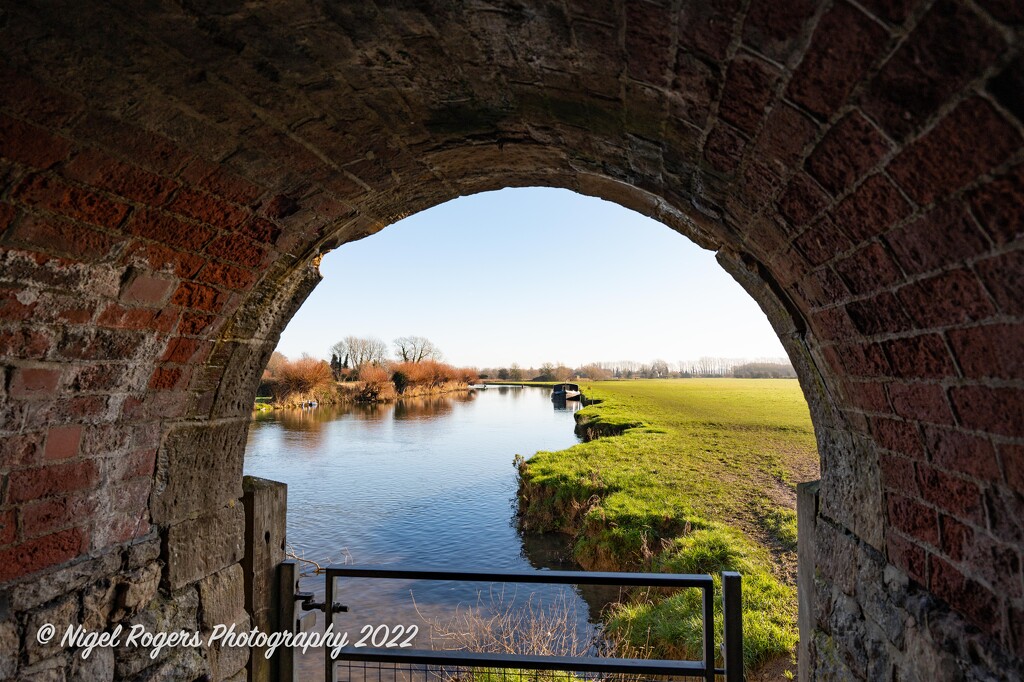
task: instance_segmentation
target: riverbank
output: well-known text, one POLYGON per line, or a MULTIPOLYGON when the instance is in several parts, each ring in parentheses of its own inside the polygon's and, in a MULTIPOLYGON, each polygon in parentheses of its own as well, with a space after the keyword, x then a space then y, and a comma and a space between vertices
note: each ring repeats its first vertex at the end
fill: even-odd
MULTIPOLYGON (((818 457, 808 410, 796 380, 676 379, 582 383, 585 396, 601 401, 576 413, 577 430, 588 441, 559 452, 540 452, 520 466, 520 525, 526 530, 566 532, 573 537, 573 555, 580 564, 592 570, 661 570, 712 574, 737 569, 744 577, 745 660, 750 669, 792 654, 796 646, 795 536, 795 483, 817 478, 818 457)), ((654 657, 700 657, 699 598, 685 591, 668 597, 658 596, 611 611, 606 619, 609 631, 640 653, 654 657)))
POLYGON ((386 403, 405 398, 415 398, 437 396, 451 393, 471 391, 469 384, 464 382, 444 382, 433 385, 406 385, 400 393, 394 382, 373 383, 354 381, 350 382, 337 382, 333 390, 320 390, 315 393, 290 393, 279 396, 257 397, 253 411, 258 413, 278 409, 292 409, 304 407, 312 403, 324 406, 351 403, 386 403))

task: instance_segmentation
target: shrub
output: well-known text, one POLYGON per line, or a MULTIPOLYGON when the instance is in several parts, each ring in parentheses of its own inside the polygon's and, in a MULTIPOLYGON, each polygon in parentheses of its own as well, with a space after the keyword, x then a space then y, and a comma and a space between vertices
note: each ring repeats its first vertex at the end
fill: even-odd
POLYGON ((274 387, 279 400, 290 395, 300 396, 304 399, 320 399, 330 394, 334 389, 335 382, 329 364, 324 361, 309 357, 303 357, 297 360, 291 361, 285 360, 278 365, 275 372, 276 380, 274 387))

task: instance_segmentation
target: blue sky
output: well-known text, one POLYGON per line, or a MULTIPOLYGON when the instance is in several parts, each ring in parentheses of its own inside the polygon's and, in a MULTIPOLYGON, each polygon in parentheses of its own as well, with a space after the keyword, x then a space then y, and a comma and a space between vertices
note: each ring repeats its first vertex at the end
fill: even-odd
POLYGON ((320 266, 324 277, 283 333, 277 350, 292 358, 305 353, 328 358, 330 345, 348 335, 379 337, 388 342, 401 335, 429 337, 453 364, 480 367, 506 366, 514 361, 524 367, 550 362, 576 366, 593 361, 693 360, 705 355, 735 358, 778 357, 786 355, 760 308, 706 251, 664 225, 612 203, 556 188, 515 188, 463 197, 404 219, 363 240, 345 245, 326 255, 320 266))

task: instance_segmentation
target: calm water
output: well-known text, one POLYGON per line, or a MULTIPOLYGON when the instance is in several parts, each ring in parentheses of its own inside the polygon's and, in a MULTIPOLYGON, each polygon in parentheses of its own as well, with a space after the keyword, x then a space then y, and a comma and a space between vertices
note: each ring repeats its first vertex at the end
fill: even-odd
MULTIPOLYGON (((572 412, 578 404, 553 405, 546 389, 495 387, 482 391, 380 405, 348 405, 301 411, 277 411, 258 417, 250 428, 244 473, 288 483, 288 541, 301 556, 317 561, 413 567, 519 569, 542 568, 576 568, 566 559, 564 536, 522 536, 515 528, 514 515, 517 480, 512 457, 574 445, 572 412)), ((421 633, 413 643, 416 648, 430 648, 429 622, 451 623, 468 607, 490 609, 496 604, 552 603, 563 599, 584 629, 591 620, 586 600, 570 587, 506 586, 502 594, 484 585, 459 585, 437 582, 338 580, 338 600, 350 606, 350 613, 336 615, 336 629, 346 630, 355 638, 363 624, 418 625, 421 633)), ((323 596, 323 577, 303 578, 301 588, 323 596)), ((303 667, 315 671, 316 659, 309 658, 303 667)), ((587 600, 600 604, 602 597, 587 593, 587 600)))

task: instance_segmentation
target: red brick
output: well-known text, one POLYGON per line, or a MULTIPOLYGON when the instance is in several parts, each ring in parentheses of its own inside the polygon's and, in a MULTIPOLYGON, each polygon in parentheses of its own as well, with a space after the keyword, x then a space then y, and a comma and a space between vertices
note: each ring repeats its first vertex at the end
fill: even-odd
POLYGON ((24 294, 25 292, 12 289, 4 289, 0 291, 0 321, 11 323, 22 323, 27 321, 33 317, 35 313, 38 298, 32 299, 27 303, 18 300, 18 296, 24 294))
POLYGON ((0 546, 6 546, 13 542, 16 538, 17 529, 15 515, 15 510, 0 511, 0 546))
POLYGON ((943 515, 941 519, 942 529, 942 551, 955 562, 962 562, 971 567, 971 576, 985 581, 999 594, 1012 598, 1019 598, 1024 592, 1022 585, 1020 560, 1014 549, 995 541, 984 532, 979 532, 953 518, 943 515))
POLYGON ((894 532, 888 532, 886 536, 886 548, 889 561, 894 565, 902 569, 914 580, 923 586, 927 585, 927 551, 894 532))
POLYGON ((802 156, 802 151, 814 138, 818 131, 818 124, 794 107, 784 102, 779 102, 772 110, 761 132, 761 136, 756 146, 756 153, 760 159, 774 161, 776 169, 783 173, 796 166, 802 156))
POLYGON ((140 210, 135 213, 124 229, 132 234, 159 242, 165 245, 188 251, 197 251, 203 248, 214 236, 217 232, 205 226, 184 221, 172 215, 154 210, 140 210))
POLYGON ((847 372, 852 376, 871 378, 888 377, 891 372, 889 362, 880 344, 844 344, 837 347, 837 351, 847 372))
POLYGON ((940 518, 941 532, 941 548, 944 554, 954 561, 961 562, 971 553, 970 548, 974 541, 975 531, 969 526, 952 517, 942 514, 940 518))
POLYGON ((882 452, 879 456, 879 467, 882 484, 885 488, 904 494, 917 495, 918 491, 914 462, 907 458, 882 452))
POLYGON ((988 81, 986 88, 1000 105, 1007 110, 1019 121, 1024 121, 1024 56, 1018 54, 1015 60, 1004 66, 1002 71, 988 81))
POLYGON ((33 368, 17 368, 15 372, 9 388, 9 394, 11 398, 32 399, 49 398, 54 396, 62 373, 59 369, 33 368))
POLYGON ((929 559, 931 580, 929 587, 934 594, 948 603, 984 631, 991 633, 1001 622, 999 600, 991 591, 972 579, 965 577, 960 571, 944 560, 932 555, 929 559))
POLYGON ((172 367, 160 367, 155 370, 149 382, 148 386, 150 390, 170 390, 176 388, 183 375, 183 369, 172 367))
POLYGON ((96 462, 92 460, 82 460, 64 463, 55 463, 40 467, 18 470, 10 473, 9 478, 10 495, 13 502, 21 502, 91 488, 96 482, 98 473, 96 462))
POLYGON ((985 525, 985 515, 981 490, 977 484, 957 477, 924 464, 918 464, 917 475, 918 486, 924 500, 962 520, 968 521, 980 526, 985 525))
POLYGON ((126 307, 119 304, 109 304, 100 314, 96 322, 97 326, 121 329, 148 330, 155 316, 153 309, 126 307))
POLYGON ((810 177, 801 172, 794 176, 786 190, 779 200, 779 210, 789 221, 793 226, 798 227, 806 224, 828 205, 829 200, 827 196, 810 177))
POLYGON ((73 525, 78 521, 88 518, 96 512, 97 504, 95 500, 78 494, 77 496, 65 496, 27 503, 21 510, 22 526, 23 535, 26 539, 53 532, 73 525))
POLYGON ((10 238, 12 243, 20 244, 36 250, 64 254, 83 261, 94 261, 104 259, 118 242, 115 237, 55 216, 25 216, 14 229, 10 238))
POLYGON ((980 175, 989 171, 1009 158, 1020 146, 1021 138, 1013 126, 1003 118, 987 101, 977 97, 962 103, 925 135, 907 148, 888 165, 889 173, 911 198, 920 204, 925 205, 960 189, 980 175))
POLYGON ((65 159, 68 155, 71 147, 69 142, 63 138, 53 135, 44 129, 0 114, 0 156, 37 169, 46 169, 65 159))
POLYGON ((285 195, 276 195, 267 201, 263 208, 264 215, 271 219, 282 219, 294 214, 299 210, 299 203, 294 199, 285 195))
POLYGON ((183 364, 188 362, 195 353, 199 346, 200 342, 195 339, 177 337, 170 340, 162 357, 160 362, 169 362, 183 364))
POLYGON ((81 138, 93 140, 114 151, 122 157, 131 159, 135 163, 156 173, 171 176, 183 167, 190 157, 165 137, 133 126, 125 121, 108 117, 88 109, 76 125, 76 132, 81 138))
POLYGON ((939 546, 938 517, 936 512, 912 499, 890 492, 887 496, 887 502, 888 518, 890 525, 906 534, 910 537, 934 546, 939 546))
POLYGON ((95 148, 90 148, 78 152, 67 166, 65 172, 69 178, 80 182, 150 206, 157 206, 165 203, 179 185, 174 181, 118 160, 95 148))
POLYGON ((806 161, 806 169, 820 184, 834 196, 838 196, 884 158, 892 149, 891 143, 872 126, 859 112, 855 111, 848 114, 835 125, 813 151, 806 161))
POLYGON ((196 158, 182 171, 181 178, 193 186, 238 204, 247 205, 253 204, 264 192, 262 188, 226 170, 218 164, 196 158))
POLYGON ((892 225, 910 214, 912 208, 886 176, 882 174, 876 174, 867 179, 861 186, 839 204, 833 214, 834 221, 841 228, 857 243, 871 239, 887 231, 892 225))
POLYGON ((903 305, 894 295, 888 292, 883 292, 871 299, 853 302, 846 306, 846 310, 855 331, 868 336, 889 333, 895 333, 907 331, 915 326, 913 322, 904 310, 903 305))
POLYGON ((708 135, 704 145, 703 156, 715 170, 724 173, 734 173, 740 165, 747 141, 741 133, 729 126, 722 123, 717 123, 708 135))
POLYGON ((255 217, 242 224, 239 231, 254 240, 265 244, 272 245, 276 244, 280 236, 282 231, 281 227, 270 221, 259 217, 255 217))
POLYGON ((43 85, 30 77, 11 68, 0 67, 0 107, 23 119, 59 128, 71 120, 82 111, 82 103, 75 98, 57 90, 43 85))
POLYGON ((912 8, 920 2, 920 0, 862 0, 861 4, 878 18, 886 20, 892 23, 899 24, 903 23, 909 16, 912 8))
POLYGON ((673 26, 670 10, 650 3, 628 3, 625 7, 625 44, 628 57, 628 72, 631 77, 657 86, 666 86, 668 82, 673 26))
POLYGON ((967 83, 992 64, 1006 47, 1001 35, 963 3, 955 0, 941 0, 935 3, 872 81, 864 106, 866 112, 894 136, 901 138, 920 127, 936 110, 967 83))
POLYGON ((9 228, 14 221, 17 214, 17 209, 9 203, 0 202, 0 237, 9 228))
POLYGON ((180 335, 191 336, 198 335, 202 333, 209 327, 217 321, 218 317, 192 312, 185 312, 182 316, 177 331, 180 335))
POLYGON ((900 453, 914 459, 921 459, 923 455, 921 440, 917 427, 914 423, 885 418, 873 417, 870 421, 872 435, 879 446, 885 449, 900 453))
POLYGON ((955 354, 965 377, 977 379, 985 378, 1008 379, 1024 379, 1024 324, 998 324, 962 329, 949 330, 948 335, 955 354))
POLYGON ((224 302, 224 295, 219 291, 209 285, 193 282, 182 282, 171 298, 171 303, 186 308, 214 312, 220 309, 224 302))
POLYGON ((956 201, 942 205, 916 221, 890 231, 885 237, 903 270, 910 275, 922 274, 982 253, 988 250, 989 245, 961 204, 956 201))
POLYGON ((199 280, 222 287, 235 290, 245 290, 256 281, 257 273, 241 269, 224 263, 209 262, 197 276, 199 280))
POLYGON ((854 407, 868 412, 883 413, 891 413, 891 408, 888 402, 888 398, 883 384, 875 382, 863 382, 851 381, 847 383, 848 388, 847 392, 854 407))
POLYGON ((0 356, 33 360, 45 360, 52 345, 52 340, 49 332, 23 327, 10 330, 0 330, 0 356))
POLYGON ((957 376, 957 372, 943 338, 937 334, 928 334, 918 336, 891 340, 883 344, 886 354, 890 360, 895 376, 903 378, 940 378, 957 376))
POLYGON ((1001 312, 1011 315, 1024 316, 1024 279, 1021 275, 1024 270, 1024 250, 1006 253, 983 261, 976 264, 975 268, 981 281, 998 306, 1001 312))
POLYGON ((81 441, 82 429, 80 425, 50 427, 47 435, 44 456, 46 460, 65 459, 77 455, 81 441))
POLYGON ((937 467, 945 470, 963 474, 982 480, 994 481, 999 479, 1000 472, 994 449, 988 440, 955 430, 932 426, 924 426, 924 442, 931 462, 937 467))
POLYGON ((146 268, 155 271, 166 270, 180 278, 190 278, 195 276, 206 262, 205 258, 160 245, 136 243, 127 256, 126 261, 140 264, 146 268))
POLYGON ((855 336, 857 331, 849 317, 842 308, 833 308, 820 311, 812 315, 812 326, 817 337, 824 341, 842 342, 850 340, 851 336, 855 336))
POLYGON ((104 227, 115 228, 121 224, 130 209, 126 204, 111 200, 95 192, 73 186, 55 178, 44 175, 33 175, 22 182, 14 192, 15 198, 30 206, 36 206, 81 221, 104 227))
POLYGON ((743 42, 776 61, 785 63, 800 45, 800 38, 813 16, 818 5, 811 0, 795 0, 784 3, 778 3, 771 0, 752 0, 748 8, 743 28, 743 42))
POLYGON ((140 305, 161 305, 166 302, 175 284, 174 279, 142 273, 133 275, 122 287, 119 298, 126 303, 140 305))
POLYGON ((753 135, 773 98, 773 90, 781 75, 777 68, 763 60, 741 54, 734 57, 729 66, 719 106, 719 117, 728 122, 748 135, 753 135))
POLYGON ((1013 388, 977 386, 964 386, 951 388, 950 396, 960 421, 966 428, 1020 438, 1024 433, 1024 418, 1024 390, 1013 388))
POLYGON ((78 556, 83 549, 83 535, 80 529, 72 528, 14 545, 0 552, 0 584, 67 561, 78 556))
POLYGON ((239 226, 248 218, 249 214, 245 209, 209 194, 199 192, 189 188, 181 188, 169 205, 169 209, 181 215, 198 220, 222 229, 229 229, 239 226))
POLYGON ((851 292, 856 295, 871 294, 891 287, 903 279, 903 275, 885 248, 877 242, 872 242, 850 255, 834 263, 835 270, 842 278, 851 292))
POLYGON ((788 94, 791 99, 823 118, 827 118, 846 101, 855 86, 864 78, 873 62, 883 53, 889 37, 885 30, 858 10, 843 2, 837 2, 820 20, 808 48, 789 85, 788 94))
POLYGON ((999 456, 1005 476, 1006 483, 1018 494, 1024 494, 1024 445, 1001 443, 998 448, 999 456))
POLYGON ((953 270, 906 286, 898 290, 898 298, 920 327, 933 327, 960 324, 985 319, 995 314, 995 309, 978 280, 970 270, 953 270))
POLYGON ((265 252, 263 247, 250 239, 240 234, 224 235, 215 239, 205 249, 207 254, 245 267, 257 268, 262 265, 265 252))
POLYGON ((944 389, 940 386, 932 384, 907 384, 894 382, 887 385, 890 400, 896 414, 905 418, 929 423, 946 424, 954 423, 945 395, 944 389))
POLYGON ((1000 244, 1010 243, 1024 234, 1024 165, 1018 165, 1006 174, 998 177, 974 190, 968 195, 971 207, 980 224, 994 241, 1000 244))

